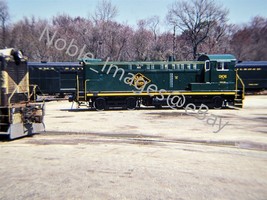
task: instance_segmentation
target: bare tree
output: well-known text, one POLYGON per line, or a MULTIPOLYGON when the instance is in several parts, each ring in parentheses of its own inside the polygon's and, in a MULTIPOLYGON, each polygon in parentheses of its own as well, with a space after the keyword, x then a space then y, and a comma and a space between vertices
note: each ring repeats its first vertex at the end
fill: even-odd
POLYGON ((1 34, 2 40, 1 44, 1 48, 5 48, 6 46, 6 24, 9 19, 10 16, 9 15, 7 3, 5 0, 0 0, 0 20, 2 32, 1 34))
POLYGON ((148 28, 149 28, 149 30, 153 32, 154 40, 157 40, 158 35, 160 30, 159 29, 160 20, 159 16, 154 15, 156 16, 151 17, 146 20, 148 28))
POLYGON ((127 26, 122 26, 124 25, 114 22, 110 22, 106 33, 106 41, 105 39, 106 50, 105 55, 106 53, 106 57, 108 57, 112 60, 121 60, 123 57, 124 51, 126 51, 127 44, 129 43, 129 38, 130 38, 132 34, 132 30, 131 28, 127 26))
POLYGON ((102 23, 103 21, 105 22, 109 21, 113 19, 118 15, 118 11, 117 7, 112 5, 111 1, 107 0, 103 0, 99 1, 96 7, 94 15, 92 17, 95 22, 101 21, 102 23))
POLYGON ((111 1, 109 0, 99 0, 99 1, 95 9, 95 11, 93 15, 91 15, 92 21, 94 22, 93 35, 93 45, 95 46, 96 52, 96 56, 105 59, 103 58, 107 57, 110 53, 113 54, 113 51, 109 52, 109 46, 113 43, 112 38, 109 38, 110 32, 109 34, 108 30, 111 30, 114 24, 113 22, 115 22, 114 19, 118 14, 118 10, 116 6, 112 5, 111 1))
POLYGON ((44 20, 40 20, 40 19, 37 20, 33 17, 29 18, 25 17, 24 19, 19 21, 12 26, 12 30, 10 30, 10 38, 9 42, 10 46, 23 50, 29 59, 32 60, 38 61, 43 60, 47 60, 51 55, 51 57, 55 55, 55 53, 50 51, 46 46, 45 42, 39 41, 39 38, 42 33, 44 29, 48 24, 48 22, 44 20))
POLYGON ((138 23, 138 28, 135 32, 132 39, 132 50, 134 54, 134 59, 137 60, 150 60, 151 58, 151 54, 153 37, 153 33, 150 31, 146 29, 146 20, 139 20, 138 23))
POLYGON ((179 28, 182 32, 185 32, 192 45, 192 53, 194 58, 196 58, 197 53, 199 45, 205 41, 208 37, 212 29, 219 24, 220 27, 222 27, 226 24, 227 20, 228 10, 222 8, 222 6, 215 4, 214 0, 193 0, 189 2, 184 0, 180 1, 177 1, 170 6, 167 16, 167 20, 171 25, 179 28))
POLYGON ((112 60, 165 60, 170 56, 174 55, 177 60, 186 60, 193 59, 198 52, 215 53, 233 53, 238 59, 247 60, 267 60, 267 54, 266 48, 267 42, 267 19, 262 17, 255 17, 247 24, 240 27, 232 25, 226 24, 228 11, 215 4, 213 0, 193 0, 189 3, 182 0, 175 3, 169 8, 169 12, 167 16, 168 21, 172 26, 170 31, 161 33, 159 25, 160 19, 156 16, 145 19, 139 21, 136 29, 128 25, 117 22, 114 19, 118 12, 117 8, 110 3, 109 0, 101 0, 96 8, 93 18, 89 19, 78 17, 72 17, 66 14, 54 16, 51 20, 46 20, 36 19, 34 16, 30 18, 26 17, 15 23, 7 25, 9 17, 6 1, 0 0, 0 47, 11 46, 24 50, 30 60, 41 61, 39 60, 62 61, 76 61, 77 58, 81 51, 91 53, 97 58, 105 59, 108 57, 112 60), (52 42, 48 49, 46 34, 40 42, 40 37, 46 29, 49 31, 50 38, 52 42), (56 44, 62 44, 55 41, 66 41, 66 46, 62 51, 55 47, 56 44), (181 31, 176 34, 172 34, 173 27, 181 31), (78 47, 78 52, 74 46, 78 47), (75 54, 75 51, 77 56, 71 56, 75 54))
POLYGON ((232 53, 236 55, 238 59, 243 60, 267 60, 267 52, 266 48, 267 42, 267 18, 259 17, 254 17, 251 22, 240 28, 237 27, 234 31, 234 32, 231 43, 232 50, 233 52, 232 53))

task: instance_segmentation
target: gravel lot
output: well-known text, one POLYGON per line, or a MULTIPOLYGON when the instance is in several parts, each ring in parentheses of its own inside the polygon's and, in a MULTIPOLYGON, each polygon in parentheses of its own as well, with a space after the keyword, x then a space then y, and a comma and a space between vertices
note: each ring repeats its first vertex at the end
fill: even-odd
POLYGON ((142 109, 131 111, 124 110, 102 111, 89 111, 84 108, 70 110, 71 103, 64 101, 46 103, 46 114, 45 119, 46 133, 11 141, 0 141, 0 148, 1 163, 0 168, 0 199, 117 199, 210 199, 214 200, 229 199, 258 199, 267 200, 267 95, 246 96, 244 108, 239 110, 232 109, 210 110, 204 116, 203 111, 195 110, 147 109, 142 109))

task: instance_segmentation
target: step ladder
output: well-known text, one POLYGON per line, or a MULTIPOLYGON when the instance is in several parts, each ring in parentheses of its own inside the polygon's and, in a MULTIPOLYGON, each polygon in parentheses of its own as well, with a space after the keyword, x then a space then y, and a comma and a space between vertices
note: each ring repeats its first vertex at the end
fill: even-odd
POLYGON ((238 108, 243 108, 243 98, 244 100, 243 96, 243 92, 241 91, 237 91, 235 97, 234 102, 234 106, 238 108))
POLYGON ((79 91, 77 96, 77 100, 80 101, 85 101, 86 100, 85 93, 84 91, 79 91))
POLYGON ((235 94, 234 103, 234 107, 239 108, 243 108, 243 101, 245 97, 244 94, 245 96, 245 86, 243 81, 238 74, 236 70, 236 85, 235 92, 236 90, 235 94), (239 84, 241 84, 242 88, 240 90, 239 88, 239 84))

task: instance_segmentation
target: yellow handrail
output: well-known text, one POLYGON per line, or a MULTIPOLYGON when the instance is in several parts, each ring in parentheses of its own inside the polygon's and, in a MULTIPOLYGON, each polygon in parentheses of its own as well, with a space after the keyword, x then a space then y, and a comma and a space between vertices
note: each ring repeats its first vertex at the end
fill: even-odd
MULTIPOLYGON (((18 89, 19 88, 23 88, 21 86, 17 85, 15 89, 14 91, 13 89, 13 91, 8 99, 8 107, 11 103, 11 100, 15 93, 18 89)), ((29 92, 27 96, 24 92, 23 94, 27 97, 28 100, 29 98, 29 92)))
POLYGON ((244 99, 245 95, 245 86, 243 81, 238 74, 236 70, 236 92, 238 89, 238 82, 239 80, 242 86, 242 99, 244 99))
POLYGON ((79 77, 80 76, 76 75, 76 83, 77 87, 76 88, 77 92, 75 93, 77 93, 76 100, 79 101, 79 77))
POLYGON ((39 86, 35 84, 32 84, 29 86, 33 87, 32 93, 29 94, 28 100, 30 101, 30 100, 32 96, 35 98, 33 99, 35 103, 36 101, 36 88, 39 86))
POLYGON ((87 84, 86 83, 90 81, 90 79, 86 79, 85 82, 84 89, 85 87, 84 91, 85 89, 84 94, 85 99, 86 101, 86 96, 87 88, 87 84))

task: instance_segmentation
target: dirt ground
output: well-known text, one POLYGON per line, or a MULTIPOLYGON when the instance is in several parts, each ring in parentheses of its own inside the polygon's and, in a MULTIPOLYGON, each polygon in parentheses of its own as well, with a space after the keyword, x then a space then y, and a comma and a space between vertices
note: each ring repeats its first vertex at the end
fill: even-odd
POLYGON ((205 115, 203 110, 141 109, 132 111, 124 110, 102 111, 89 111, 84 108, 76 109, 71 109, 71 103, 64 101, 46 103, 46 114, 45 119, 46 133, 36 135, 12 141, 0 141, 0 199, 108 199, 163 199, 194 199, 201 200, 248 199, 267 200, 267 96, 261 95, 259 96, 247 96, 244 108, 239 110, 232 109, 210 110, 205 115))

